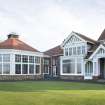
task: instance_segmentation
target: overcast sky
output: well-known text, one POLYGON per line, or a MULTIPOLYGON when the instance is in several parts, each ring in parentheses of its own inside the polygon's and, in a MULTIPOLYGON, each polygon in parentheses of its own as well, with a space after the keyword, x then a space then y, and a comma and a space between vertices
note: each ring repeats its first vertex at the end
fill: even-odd
POLYGON ((62 43, 62 41, 72 32, 70 31, 75 31, 83 34, 96 40, 99 36, 105 27, 105 0, 0 0, 0 40, 2 40, 6 39, 7 35, 12 32, 15 32, 20 35, 20 39, 41 51, 44 51, 48 49, 58 45, 62 43))

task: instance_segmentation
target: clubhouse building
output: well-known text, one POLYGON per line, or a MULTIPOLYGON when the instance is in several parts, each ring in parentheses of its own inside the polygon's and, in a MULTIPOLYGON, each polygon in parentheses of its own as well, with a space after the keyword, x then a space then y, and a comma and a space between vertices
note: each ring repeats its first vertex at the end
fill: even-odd
POLYGON ((31 80, 48 79, 57 78, 55 79, 72 80, 77 80, 96 79, 104 79, 105 77, 105 30, 104 30, 98 40, 96 41, 76 32, 71 32, 71 33, 62 43, 62 44, 44 52, 41 52, 34 48, 23 42, 19 39, 19 35, 13 34, 13 33, 8 35, 8 39, 0 43, 0 80, 31 80))

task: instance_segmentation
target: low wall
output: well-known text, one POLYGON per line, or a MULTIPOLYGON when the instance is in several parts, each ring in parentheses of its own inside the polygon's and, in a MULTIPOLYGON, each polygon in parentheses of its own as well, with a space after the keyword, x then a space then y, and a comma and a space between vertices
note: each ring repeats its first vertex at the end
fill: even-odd
POLYGON ((97 80, 101 78, 98 76, 93 76, 93 80, 97 80))
POLYGON ((61 74, 60 79, 65 80, 84 80, 84 76, 79 76, 71 75, 69 76, 65 75, 67 76, 62 75, 61 74))
POLYGON ((43 79, 43 76, 41 75, 0 75, 0 80, 39 80, 43 79))

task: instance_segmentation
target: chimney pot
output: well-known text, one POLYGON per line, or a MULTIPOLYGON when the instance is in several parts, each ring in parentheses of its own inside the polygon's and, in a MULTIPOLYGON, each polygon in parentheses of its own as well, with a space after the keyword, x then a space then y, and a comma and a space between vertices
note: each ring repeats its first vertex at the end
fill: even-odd
POLYGON ((20 36, 15 33, 11 33, 8 35, 8 39, 11 38, 20 38, 18 37, 20 36))

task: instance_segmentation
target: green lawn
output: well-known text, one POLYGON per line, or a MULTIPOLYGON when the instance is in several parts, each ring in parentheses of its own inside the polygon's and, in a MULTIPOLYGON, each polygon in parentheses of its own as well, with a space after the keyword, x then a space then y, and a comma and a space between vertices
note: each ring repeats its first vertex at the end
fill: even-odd
POLYGON ((68 82, 56 81, 58 82, 52 81, 27 81, 23 82, 23 81, 21 82, 0 82, 0 105, 105 105, 105 84, 87 83, 72 82, 68 82))

